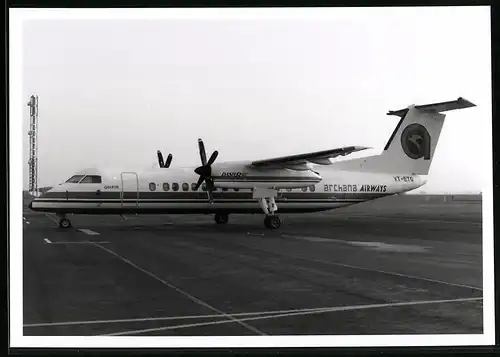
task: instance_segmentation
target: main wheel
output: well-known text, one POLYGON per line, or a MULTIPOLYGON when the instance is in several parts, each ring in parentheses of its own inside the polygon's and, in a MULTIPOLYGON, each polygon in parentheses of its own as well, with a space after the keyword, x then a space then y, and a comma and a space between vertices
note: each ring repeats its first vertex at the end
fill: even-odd
POLYGON ((279 217, 274 215, 270 216, 266 216, 264 222, 265 226, 270 229, 277 229, 281 226, 281 222, 279 217))
POLYGON ((71 221, 69 219, 63 218, 59 220, 59 227, 62 228, 70 228, 71 226, 71 221))
POLYGON ((216 213, 215 216, 215 220, 217 224, 224 224, 228 223, 228 214, 224 213, 216 213))

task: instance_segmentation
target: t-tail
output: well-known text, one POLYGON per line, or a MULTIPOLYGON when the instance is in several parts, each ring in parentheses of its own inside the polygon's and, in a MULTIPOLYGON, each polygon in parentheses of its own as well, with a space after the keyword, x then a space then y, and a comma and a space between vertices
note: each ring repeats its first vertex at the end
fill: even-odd
POLYGON ((422 105, 412 105, 407 108, 388 112, 387 115, 395 115, 401 118, 380 155, 338 162, 332 166, 339 168, 363 171, 416 174, 421 175, 427 175, 429 171, 444 121, 446 115, 441 112, 477 106, 461 97, 453 101, 422 105))

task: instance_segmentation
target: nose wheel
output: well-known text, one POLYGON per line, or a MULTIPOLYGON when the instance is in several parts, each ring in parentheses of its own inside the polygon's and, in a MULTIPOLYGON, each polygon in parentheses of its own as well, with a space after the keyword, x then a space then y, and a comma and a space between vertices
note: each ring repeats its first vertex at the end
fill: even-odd
POLYGON ((228 214, 224 213, 216 213, 215 216, 215 220, 217 224, 227 224, 228 222, 228 214))
POLYGON ((278 229, 281 225, 281 221, 279 217, 280 216, 272 215, 267 215, 265 218, 264 223, 266 227, 266 228, 273 229, 278 229))

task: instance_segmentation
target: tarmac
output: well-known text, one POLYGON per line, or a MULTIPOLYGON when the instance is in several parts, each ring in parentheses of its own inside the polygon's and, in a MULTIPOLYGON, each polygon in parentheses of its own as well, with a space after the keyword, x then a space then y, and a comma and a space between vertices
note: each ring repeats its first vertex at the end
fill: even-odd
POLYGON ((118 216, 70 216, 74 228, 58 229, 55 216, 23 210, 23 281, 24 335, 77 336, 115 335, 132 336, 173 336, 312 335, 422 334, 481 334, 483 330, 482 281, 482 219, 480 198, 464 198, 448 196, 404 196, 390 197, 322 213, 281 215, 282 225, 279 230, 267 230, 263 224, 263 215, 231 215, 228 225, 216 225, 212 216, 196 215, 129 216, 124 220, 118 216))

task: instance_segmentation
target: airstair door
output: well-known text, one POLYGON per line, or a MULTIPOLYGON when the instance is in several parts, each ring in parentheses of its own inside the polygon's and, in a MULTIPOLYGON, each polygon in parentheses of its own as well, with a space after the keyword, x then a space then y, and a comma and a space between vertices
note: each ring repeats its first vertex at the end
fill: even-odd
POLYGON ((121 191, 120 196, 121 204, 122 208, 139 208, 139 181, 137 173, 133 172, 121 172, 121 191))

